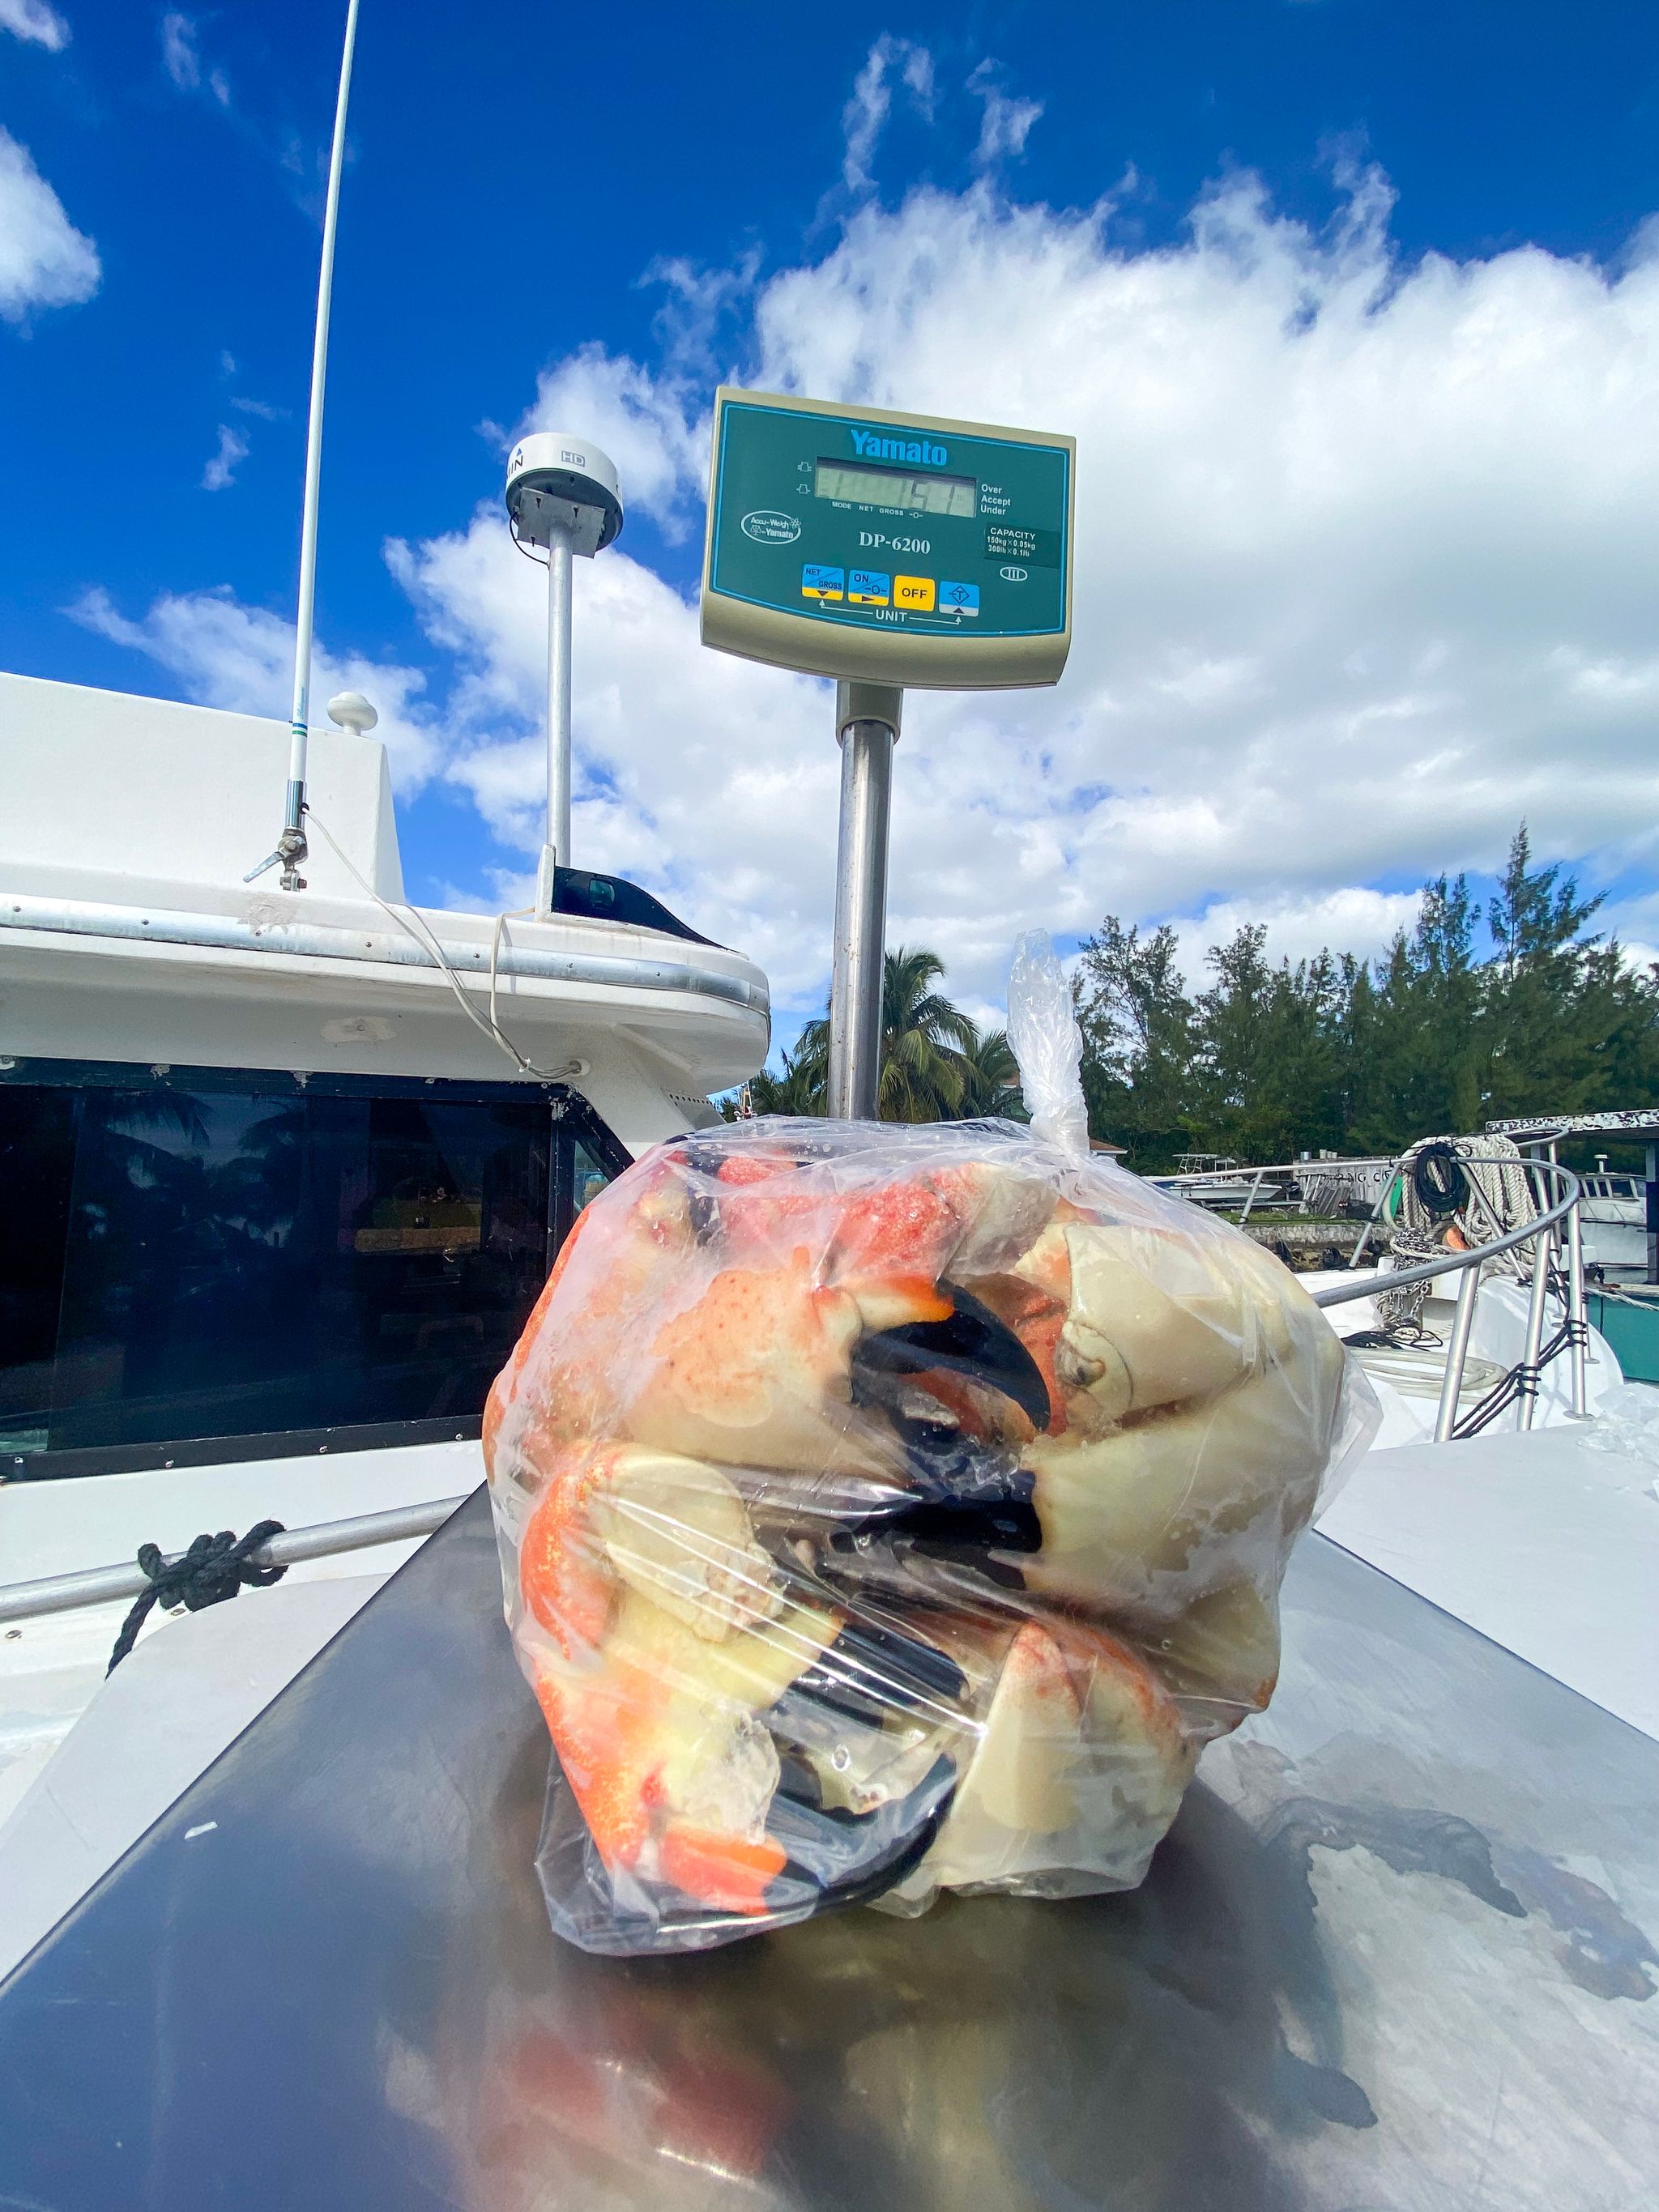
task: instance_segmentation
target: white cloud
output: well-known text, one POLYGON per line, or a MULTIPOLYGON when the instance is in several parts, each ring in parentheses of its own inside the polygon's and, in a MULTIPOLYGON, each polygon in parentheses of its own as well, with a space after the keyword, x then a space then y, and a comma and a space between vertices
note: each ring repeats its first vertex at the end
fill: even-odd
POLYGON ((978 166, 988 167, 1006 157, 1018 157, 1023 154, 1029 132, 1044 112, 1042 102, 1008 95, 997 82, 998 66, 987 60, 978 64, 968 81, 968 89, 983 102, 981 126, 975 158, 978 166))
POLYGON ((26 42, 35 43, 54 52, 62 51, 70 43, 71 33, 68 21, 45 0, 0 0, 0 30, 8 31, 26 42))
MULTIPOLYGON (((1415 911, 1407 884, 1443 870, 1495 868, 1523 813, 1538 852, 1586 858, 1595 880, 1653 879, 1659 677, 1652 636, 1659 477, 1659 227, 1639 233, 1616 270, 1525 247, 1480 259, 1404 261, 1391 244, 1385 180, 1353 172, 1324 231, 1283 217, 1250 176, 1230 177, 1202 197, 1182 239, 1156 250, 1119 241, 1111 202, 1079 212, 1016 204, 988 184, 860 208, 831 249, 755 287, 749 264, 687 284, 746 320, 732 367, 739 380, 775 389, 1073 431, 1079 440, 1074 649, 1057 689, 993 695, 911 694, 895 769, 890 940, 935 945, 964 1001, 995 1006, 1015 933, 1037 924, 1074 941, 1104 914, 1175 921, 1195 982, 1208 945, 1259 918, 1275 957, 1333 947, 1374 954, 1415 911)), ((629 540, 575 572, 576 857, 642 879, 709 934, 750 951, 770 969, 781 1008, 815 1009, 827 979, 838 766, 828 685, 704 652, 692 602, 631 556, 629 540)), ((514 898, 541 838, 544 597, 541 571, 514 550, 493 499, 465 526, 387 554, 454 676, 440 726, 415 670, 320 659, 316 697, 348 683, 376 698, 405 789, 436 775, 471 799, 509 855, 483 890, 514 898)), ((708 380, 671 333, 658 364, 583 348, 546 372, 527 420, 592 434, 618 462, 629 507, 683 529, 696 522, 706 460, 708 380)), ((160 599, 137 624, 94 599, 81 617, 167 666, 191 696, 281 715, 292 630, 219 592, 160 599)), ((1659 942, 1659 897, 1633 890, 1613 919, 1638 945, 1659 942)))
POLYGON ((1352 886, 1330 891, 1270 897, 1257 902, 1227 900, 1214 902, 1202 914, 1177 922, 1179 959, 1191 991, 1203 990, 1213 979, 1206 957, 1211 947, 1230 942, 1245 925, 1266 925, 1271 958, 1286 958, 1294 965, 1328 947, 1372 960, 1384 953, 1399 930, 1411 931, 1420 907, 1420 893, 1392 893, 1352 886))
POLYGON ((163 65, 174 86, 183 93, 195 93, 204 88, 220 106, 228 108, 231 102, 230 87, 222 70, 216 66, 204 71, 199 46, 199 26, 197 20, 180 11, 170 11, 161 17, 159 30, 163 65))
POLYGON ((694 387, 678 367, 657 376, 627 356, 611 356, 600 345, 590 343, 541 376, 535 401, 517 430, 574 430, 594 441, 617 466, 629 508, 650 513, 670 537, 685 534, 692 489, 702 482, 707 465, 707 428, 696 417, 707 398, 705 386, 694 387))
MULTIPOLYGON (((159 597, 138 623, 122 616, 103 589, 94 589, 67 611, 84 627, 145 656, 173 675, 191 702, 287 721, 290 703, 295 643, 293 623, 263 610, 242 607, 227 589, 159 597)), ((319 645, 313 653, 311 691, 313 726, 326 726, 325 702, 342 689, 359 690, 371 699, 380 714, 375 736, 387 745, 398 791, 408 797, 429 779, 441 751, 429 710, 422 697, 425 679, 420 671, 351 655, 334 656, 319 645)))
POLYGON ((200 58, 197 42, 197 27, 191 18, 179 12, 169 12, 161 17, 159 30, 164 67, 177 88, 186 92, 198 89, 202 81, 200 58))
POLYGON ((206 464, 202 480, 203 488, 210 491, 223 489, 233 483, 235 471, 250 450, 246 439, 232 427, 222 424, 218 428, 218 448, 206 464))
MULTIPOLYGON (((775 276, 756 295, 741 379, 764 387, 1074 431, 1079 442, 1075 647, 1057 690, 998 695, 912 694, 896 766, 890 938, 937 945, 963 996, 998 1000, 1012 936, 1030 924, 1081 935, 1104 913, 1184 919, 1194 955, 1246 916, 1268 920, 1272 951, 1377 950, 1411 902, 1367 886, 1498 865, 1523 812, 1539 851, 1589 857, 1593 872, 1652 865, 1659 674, 1650 644, 1659 489, 1659 233, 1641 233, 1616 271, 1526 246, 1482 259, 1404 261, 1390 242, 1388 184, 1373 170, 1344 175, 1336 216, 1323 232, 1279 215, 1255 179, 1233 175, 1201 198, 1183 240, 1153 250, 1118 243, 1110 203, 1078 213, 1013 204, 987 185, 859 209, 832 251, 775 276)), ((781 1003, 816 1004, 828 962, 837 759, 823 687, 702 652, 692 606, 620 549, 577 568, 579 855, 647 878, 711 933, 749 946, 773 967, 781 1003)), ((483 510, 470 527, 394 556, 434 638, 461 658, 453 776, 526 856, 540 834, 541 581, 483 510)), ((592 431, 621 464, 626 495, 660 514, 695 517, 702 480, 706 390, 686 375, 586 349, 544 378, 535 414, 592 431)))
MULTIPOLYGON (((820 909, 831 895, 838 767, 830 686, 704 652, 697 641, 696 609, 620 547, 575 566, 574 629, 576 769, 572 836, 578 860, 633 877, 658 890, 707 934, 744 947, 768 966, 777 990, 811 999, 818 989, 820 909)), ((444 775, 469 795, 496 836, 529 859, 540 848, 544 796, 545 586, 542 570, 515 551, 495 503, 481 507, 467 529, 412 548, 395 544, 387 550, 393 570, 411 593, 434 641, 459 655, 464 668, 444 717, 454 748, 444 775)))
POLYGON ((56 193, 38 172, 27 149, 0 127, 0 318, 21 324, 32 308, 78 303, 90 298, 98 289, 102 271, 94 243, 72 226, 56 193))
POLYGON ((848 190, 859 194, 872 188, 872 164, 875 148, 890 114, 894 75, 909 94, 911 104, 926 122, 933 120, 935 89, 933 65, 929 51, 910 41, 884 33, 871 47, 842 114, 845 148, 842 177, 848 190))

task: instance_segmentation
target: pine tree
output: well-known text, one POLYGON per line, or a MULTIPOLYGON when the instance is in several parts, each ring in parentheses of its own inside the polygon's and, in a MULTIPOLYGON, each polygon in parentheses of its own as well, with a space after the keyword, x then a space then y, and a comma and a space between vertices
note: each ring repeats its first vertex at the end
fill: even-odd
POLYGON ((1075 992, 1079 1023, 1084 1036, 1083 1079, 1091 1133, 1125 1145, 1130 1164, 1146 1171, 1169 1167, 1193 1142, 1188 1123, 1194 1050, 1194 1008, 1182 987, 1176 931, 1166 924, 1143 937, 1138 926, 1125 927, 1109 915, 1081 949, 1075 992))
POLYGON ((1084 946, 1077 986, 1091 1130, 1127 1144, 1131 1164, 1147 1171, 1170 1168, 1182 1150, 1214 1149, 1260 1163, 1293 1158, 1303 1149, 1393 1153, 1425 1133, 1478 1131, 1487 1118, 1646 1104, 1659 1091, 1659 965, 1633 969, 1616 944, 1587 931, 1601 900, 1582 896, 1573 874, 1559 864, 1534 866, 1524 823, 1484 918, 1463 875, 1425 883, 1417 920, 1373 964, 1323 951, 1297 965, 1270 963, 1262 926, 1249 926, 1206 955, 1212 981, 1194 1000, 1187 996, 1170 926, 1145 934, 1110 915, 1084 946), (1483 961, 1475 945, 1483 918, 1493 948, 1483 961))

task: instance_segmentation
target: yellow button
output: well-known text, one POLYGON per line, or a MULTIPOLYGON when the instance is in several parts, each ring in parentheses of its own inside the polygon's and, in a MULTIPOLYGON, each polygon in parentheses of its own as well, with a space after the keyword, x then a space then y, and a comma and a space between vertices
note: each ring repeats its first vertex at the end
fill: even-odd
POLYGON ((936 586, 933 579, 895 574, 893 580, 893 603, 895 606, 919 611, 933 611, 935 606, 936 586))

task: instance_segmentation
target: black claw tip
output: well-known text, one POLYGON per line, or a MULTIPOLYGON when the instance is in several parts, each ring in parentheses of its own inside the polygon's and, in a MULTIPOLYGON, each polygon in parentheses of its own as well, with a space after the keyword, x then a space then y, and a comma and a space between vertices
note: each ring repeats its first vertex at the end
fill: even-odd
POLYGON ((1008 1326, 969 1293, 946 1281, 939 1286, 952 1298, 953 1313, 943 1322, 915 1323, 873 1334, 856 1346, 853 1361, 868 1375, 911 1376, 939 1370, 955 1370, 971 1382, 998 1391, 1019 1407, 1037 1431, 1046 1430, 1052 1415, 1048 1387, 1031 1354, 1008 1326))

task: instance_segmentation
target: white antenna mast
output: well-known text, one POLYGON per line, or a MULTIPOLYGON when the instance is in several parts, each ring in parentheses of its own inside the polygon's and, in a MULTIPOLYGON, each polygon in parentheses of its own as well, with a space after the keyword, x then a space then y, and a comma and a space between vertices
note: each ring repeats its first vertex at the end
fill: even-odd
POLYGON ((308 852, 304 823, 323 416, 337 224, 359 0, 349 0, 340 72, 323 231, 310 392, 297 612, 289 766, 283 829, 276 850, 244 878, 250 882, 279 861, 283 866, 282 888, 292 891, 306 887, 297 868, 308 852))
POLYGON ((591 441, 575 434, 551 431, 528 434, 518 441, 510 455, 506 492, 512 534, 521 552, 536 544, 546 548, 549 588, 547 747, 549 765, 545 837, 538 870, 534 915, 548 920, 556 909, 558 870, 570 866, 572 662, 571 658, 571 566, 573 554, 591 558, 614 541, 623 525, 623 511, 617 471, 608 457, 591 441))

